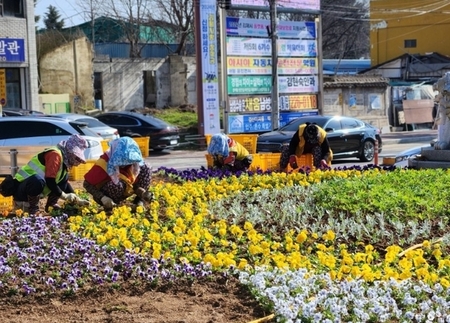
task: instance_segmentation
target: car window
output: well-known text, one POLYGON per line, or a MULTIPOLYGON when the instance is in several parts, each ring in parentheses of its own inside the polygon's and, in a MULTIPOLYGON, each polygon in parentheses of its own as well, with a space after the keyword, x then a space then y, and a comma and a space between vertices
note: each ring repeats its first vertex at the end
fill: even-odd
POLYGON ((25 137, 51 136, 60 135, 68 135, 72 134, 60 127, 49 122, 22 121, 7 121, 1 123, 0 139, 22 138, 25 137))
POLYGON ((69 122, 71 126, 75 129, 75 131, 82 135, 85 135, 95 137, 100 137, 98 134, 86 126, 84 123, 82 124, 75 122, 69 122))
POLYGON ((330 128, 334 131, 341 130, 341 125, 340 121, 335 119, 332 119, 325 125, 326 129, 330 129, 330 128))
POLYGON ((280 128, 280 131, 297 131, 300 125, 307 122, 314 123, 318 125, 323 128, 325 123, 328 119, 319 117, 301 117, 296 119, 295 119, 290 122, 284 126, 280 128))
POLYGON ((164 128, 168 126, 169 126, 169 124, 162 120, 158 118, 156 118, 152 116, 147 115, 143 115, 142 117, 149 125, 154 127, 157 128, 164 128))
POLYGON ((104 123, 94 118, 95 119, 89 118, 80 118, 75 121, 77 121, 82 122, 87 124, 87 126, 91 128, 96 127, 103 127, 107 125, 104 123))
POLYGON ((117 123, 123 126, 135 126, 139 125, 139 123, 136 119, 126 116, 121 116, 115 120, 117 123))
POLYGON ((354 129, 360 127, 360 125, 358 121, 354 119, 346 118, 342 118, 341 120, 342 128, 345 129, 354 129))

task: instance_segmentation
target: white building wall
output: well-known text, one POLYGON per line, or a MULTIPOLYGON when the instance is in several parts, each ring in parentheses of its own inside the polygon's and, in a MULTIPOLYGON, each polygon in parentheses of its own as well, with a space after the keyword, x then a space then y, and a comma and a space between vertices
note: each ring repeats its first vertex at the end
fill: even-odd
POLYGON ((24 0, 24 18, 16 17, 0 17, 0 37, 5 38, 15 38, 24 39, 25 49, 25 62, 0 62, 0 68, 22 68, 21 79, 21 94, 22 108, 39 110, 38 85, 37 57, 36 52, 36 44, 34 14, 34 0, 24 0))

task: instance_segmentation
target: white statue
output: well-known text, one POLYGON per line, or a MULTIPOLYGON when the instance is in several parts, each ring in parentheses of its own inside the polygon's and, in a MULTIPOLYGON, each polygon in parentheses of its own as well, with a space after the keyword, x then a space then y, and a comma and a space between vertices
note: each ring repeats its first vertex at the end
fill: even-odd
POLYGON ((433 90, 438 91, 438 98, 439 107, 437 113, 437 120, 436 124, 438 125, 438 138, 433 147, 437 150, 445 150, 450 149, 450 88, 450 72, 446 72, 444 76, 437 81, 433 86, 433 90))

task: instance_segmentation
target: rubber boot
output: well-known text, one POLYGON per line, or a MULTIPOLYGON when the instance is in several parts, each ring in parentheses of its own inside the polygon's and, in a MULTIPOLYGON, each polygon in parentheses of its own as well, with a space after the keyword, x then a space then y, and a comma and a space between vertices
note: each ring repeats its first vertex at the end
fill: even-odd
POLYGON ((27 196, 28 201, 29 205, 29 209, 28 210, 29 214, 35 214, 39 212, 39 205, 40 197, 39 195, 37 196, 27 196))

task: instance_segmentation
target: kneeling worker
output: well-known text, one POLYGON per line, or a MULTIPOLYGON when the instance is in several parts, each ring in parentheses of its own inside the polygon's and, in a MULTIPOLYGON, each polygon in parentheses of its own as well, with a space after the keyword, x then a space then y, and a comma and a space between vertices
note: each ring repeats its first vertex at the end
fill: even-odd
POLYGON ((253 161, 253 157, 244 146, 239 143, 233 139, 222 133, 219 133, 212 136, 207 150, 209 154, 213 156, 214 162, 214 167, 226 170, 237 171, 247 171, 253 161))
POLYGON ((293 136, 290 142, 289 146, 283 146, 280 159, 280 166, 282 170, 285 170, 288 164, 294 169, 298 168, 297 161, 297 157, 299 157, 303 154, 312 154, 313 158, 313 166, 317 169, 329 168, 332 160, 333 156, 327 137, 326 131, 316 124, 306 123, 300 125, 299 128, 293 136))

